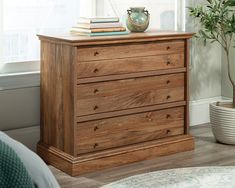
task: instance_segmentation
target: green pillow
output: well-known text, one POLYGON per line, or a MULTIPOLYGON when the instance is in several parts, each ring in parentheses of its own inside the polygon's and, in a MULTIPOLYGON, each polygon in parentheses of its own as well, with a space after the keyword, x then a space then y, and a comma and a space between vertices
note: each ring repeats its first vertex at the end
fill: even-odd
POLYGON ((0 140, 0 187, 3 188, 34 188, 34 185, 32 180, 22 162, 12 148, 7 145, 7 144, 0 140))

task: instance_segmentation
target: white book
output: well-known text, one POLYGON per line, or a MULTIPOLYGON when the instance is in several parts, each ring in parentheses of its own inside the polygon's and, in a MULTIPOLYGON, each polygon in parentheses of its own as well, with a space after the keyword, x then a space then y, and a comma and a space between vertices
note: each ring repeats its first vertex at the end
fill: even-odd
POLYGON ((73 27, 70 29, 70 32, 74 32, 83 33, 87 33, 88 34, 92 32, 90 29, 86 29, 73 27))
POLYGON ((117 27, 121 27, 123 26, 121 22, 111 22, 109 23, 89 23, 91 24, 79 23, 77 24, 76 27, 88 29, 103 28, 108 28, 117 27))
POLYGON ((88 23, 86 24, 93 23, 104 23, 115 22, 119 22, 119 18, 117 17, 101 17, 91 18, 81 17, 78 19, 78 23, 88 23))

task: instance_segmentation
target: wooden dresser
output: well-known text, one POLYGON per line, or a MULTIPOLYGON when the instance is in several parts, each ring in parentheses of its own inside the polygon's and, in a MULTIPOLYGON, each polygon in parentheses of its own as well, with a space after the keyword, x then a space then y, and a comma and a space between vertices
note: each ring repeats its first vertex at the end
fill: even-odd
POLYGON ((189 41, 193 34, 180 32, 166 33, 149 32, 147 33, 139 33, 122 36, 90 37, 66 35, 39 35, 41 42, 41 137, 37 147, 38 153, 46 162, 73 176, 98 170, 156 157, 194 149, 194 139, 190 136, 188 126, 189 122, 188 81, 189 47, 189 41))

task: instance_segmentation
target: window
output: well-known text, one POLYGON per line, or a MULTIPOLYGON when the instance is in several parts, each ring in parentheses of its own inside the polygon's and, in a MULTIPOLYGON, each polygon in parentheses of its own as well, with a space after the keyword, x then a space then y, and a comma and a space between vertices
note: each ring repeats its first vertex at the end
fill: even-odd
POLYGON ((45 33, 68 32, 69 28, 76 23, 78 17, 81 10, 86 10, 86 12, 90 12, 90 7, 91 1, 87 0, 17 0, 0 0, 0 64, 8 65, 12 68, 14 63, 25 62, 22 64, 29 66, 29 64, 38 64, 40 53, 39 45, 39 41, 36 34, 41 33, 45 33))

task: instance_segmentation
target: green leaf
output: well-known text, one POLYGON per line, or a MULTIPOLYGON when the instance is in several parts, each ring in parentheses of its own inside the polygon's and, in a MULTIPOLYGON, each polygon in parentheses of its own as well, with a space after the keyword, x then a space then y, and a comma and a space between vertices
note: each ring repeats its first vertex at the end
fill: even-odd
POLYGON ((204 46, 208 42, 214 43, 216 41, 221 43, 220 39, 222 38, 226 38, 231 42, 233 34, 234 36, 235 34, 235 9, 234 11, 235 4, 235 0, 206 0, 206 4, 199 5, 195 7, 189 7, 190 16, 191 16, 199 21, 201 30, 199 31, 197 36, 204 42, 204 46))
POLYGON ((204 38, 211 39, 211 38, 208 34, 207 35, 205 31, 201 30, 199 32, 204 38))
POLYGON ((229 6, 235 6, 235 0, 229 0, 224 4, 227 4, 229 6))

